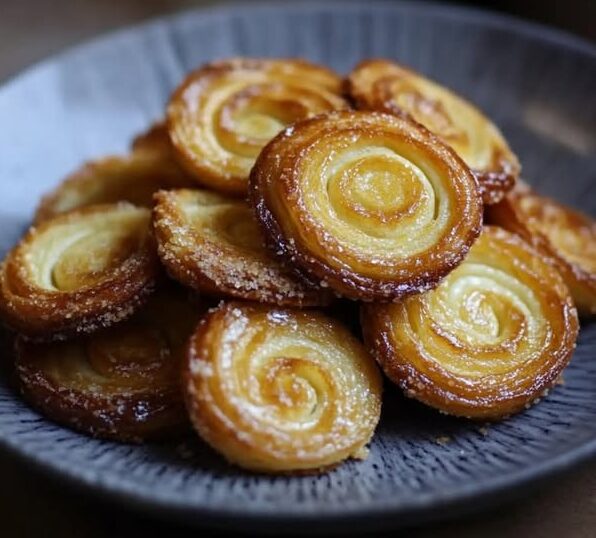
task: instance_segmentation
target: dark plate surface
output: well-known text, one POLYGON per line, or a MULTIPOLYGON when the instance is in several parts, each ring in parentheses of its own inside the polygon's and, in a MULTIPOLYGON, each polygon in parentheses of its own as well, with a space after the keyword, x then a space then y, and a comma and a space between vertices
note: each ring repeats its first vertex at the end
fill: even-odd
MULTIPOLYGON (((228 8, 187 13, 114 34, 38 65, 0 90, 0 252, 4 252, 25 229, 40 195, 85 159, 125 150, 131 137, 160 116, 169 93, 187 71, 208 60, 233 55, 303 56, 346 72, 360 59, 372 56, 394 57, 462 93, 480 106, 500 125, 524 165, 524 176, 541 191, 596 214, 596 50, 587 43, 549 30, 485 13, 420 3, 384 3, 364 2, 228 8)), ((245 473, 228 465, 194 438, 167 445, 130 446, 89 439, 46 421, 17 398, 4 378, 0 379, 0 445, 56 474, 128 504, 189 521, 234 526, 301 525, 367 527, 411 523, 481 506, 596 454, 596 324, 584 323, 575 356, 565 375, 565 384, 554 389, 539 405, 503 423, 486 427, 445 417, 401 399, 394 389, 387 388, 382 419, 367 462, 350 462, 321 477, 265 477, 245 473)))

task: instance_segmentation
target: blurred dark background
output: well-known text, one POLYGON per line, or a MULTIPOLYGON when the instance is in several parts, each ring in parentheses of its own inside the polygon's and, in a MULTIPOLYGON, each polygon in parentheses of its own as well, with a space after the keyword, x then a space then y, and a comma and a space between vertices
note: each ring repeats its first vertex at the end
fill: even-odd
MULTIPOLYGON (((490 2, 477 0, 458 2, 462 4, 499 11, 544 24, 551 25, 582 36, 596 42, 596 0, 506 0, 490 2)), ((439 2, 443 3, 456 3, 454 2, 439 2)))
MULTIPOLYGON (((223 4, 227 2, 208 0, 0 0, 0 81, 5 80, 26 66, 70 45, 95 35, 153 17, 187 8, 223 4)), ((491 2, 477 0, 458 3, 500 11, 560 28, 592 40, 596 42, 596 0, 506 0, 491 2)), ((438 1, 445 4, 457 2, 438 1)))

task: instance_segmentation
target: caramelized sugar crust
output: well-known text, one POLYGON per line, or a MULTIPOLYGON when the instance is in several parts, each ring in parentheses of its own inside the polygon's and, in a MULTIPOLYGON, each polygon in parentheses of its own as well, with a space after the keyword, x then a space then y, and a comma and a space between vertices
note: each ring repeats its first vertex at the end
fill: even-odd
POLYGON ((169 133, 180 161, 198 182, 215 190, 238 196, 246 195, 248 175, 255 159, 264 145, 286 126, 298 120, 331 110, 347 108, 347 102, 343 99, 341 78, 328 69, 302 60, 292 59, 271 60, 267 59, 233 58, 208 64, 189 75, 172 97, 167 110, 169 133))
POLYGON ((513 187, 520 173, 520 164, 498 128, 472 104, 443 87, 413 71, 389 60, 373 59, 360 63, 349 76, 346 82, 346 91, 359 109, 385 112, 412 118, 426 127, 454 149, 473 171, 478 180, 485 204, 495 204, 513 187))
POLYGON ((555 382, 571 358, 578 332, 577 313, 564 281, 541 253, 516 235, 497 227, 486 226, 463 263, 434 290, 424 294, 413 296, 398 304, 363 306, 361 320, 366 344, 390 379, 404 390, 406 394, 446 413, 478 419, 499 419, 520 411, 539 400, 555 382))
POLYGON ((88 333, 130 317, 152 291, 159 272, 159 264, 150 230, 150 210, 125 203, 86 207, 48 220, 30 229, 17 246, 10 251, 0 267, 0 317, 12 328, 30 338, 42 340, 62 339, 79 333, 88 333))
POLYGON ((518 234, 548 257, 564 279, 571 292, 575 303, 581 315, 590 316, 596 315, 596 221, 588 216, 578 212, 550 198, 534 193, 528 186, 517 188, 498 204, 487 209, 485 217, 488 221, 518 234))
POLYGON ((130 320, 91 335, 66 342, 42 343, 30 343, 18 337, 16 347, 17 352, 16 369, 22 392, 31 404, 56 422, 94 436, 123 441, 139 442, 146 439, 166 437, 181 432, 189 426, 180 385, 180 374, 188 338, 205 308, 199 301, 189 301, 184 292, 173 288, 159 290, 130 320))
POLYGON ((280 305, 307 306, 321 306, 329 303, 333 297, 329 292, 307 284, 294 275, 267 251, 253 213, 245 201, 203 190, 177 190, 157 193, 153 222, 160 257, 170 274, 179 281, 193 288, 213 295, 233 297, 280 305))
POLYGON ((160 142, 150 140, 138 141, 137 150, 127 156, 121 157, 113 156, 89 162, 71 174, 51 192, 42 198, 35 215, 35 222, 40 223, 45 220, 74 209, 91 205, 124 201, 143 207, 152 208, 152 194, 161 189, 179 188, 192 186, 194 182, 180 167, 173 158, 172 151, 168 154, 163 147, 159 147, 160 142))
POLYGON ((382 380, 374 361, 357 340, 340 323, 317 312, 285 309, 250 303, 229 303, 220 305, 205 317, 190 341, 185 372, 185 397, 191 420, 201 437, 230 461, 248 469, 264 472, 294 472, 317 471, 336 464, 349 457, 366 458, 366 445, 372 437, 380 415, 382 380))
POLYGON ((250 181, 250 198, 271 250, 287 259, 312 281, 353 299, 386 301, 400 299, 410 294, 430 289, 461 262, 481 229, 482 203, 475 179, 468 168, 454 152, 423 127, 409 120, 382 113, 343 111, 320 116, 299 123, 282 132, 263 149, 252 171, 250 181))

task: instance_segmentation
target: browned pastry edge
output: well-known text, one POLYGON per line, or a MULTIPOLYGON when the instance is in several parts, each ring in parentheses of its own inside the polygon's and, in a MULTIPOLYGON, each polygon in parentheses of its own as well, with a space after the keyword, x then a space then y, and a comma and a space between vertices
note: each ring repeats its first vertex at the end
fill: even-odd
POLYGON ((132 443, 139 443, 145 440, 167 438, 188 431, 188 422, 181 395, 177 406, 171 405, 174 397, 171 390, 143 394, 135 401, 121 394, 109 396, 96 392, 91 397, 76 390, 61 387, 48 378, 35 364, 38 351, 44 344, 27 342, 18 336, 16 343, 16 368, 22 394, 26 401, 45 415, 56 422, 94 437, 132 443))
POLYGON ((144 303, 153 291, 160 274, 160 268, 153 237, 148 233, 146 246, 131 257, 107 279, 90 287, 71 292, 56 292, 42 289, 27 282, 25 276, 20 274, 25 266, 21 246, 34 240, 37 235, 56 222, 68 222, 82 216, 102 211, 122 204, 109 204, 86 207, 61 215, 30 228, 18 245, 9 252, 0 266, 0 318, 9 328, 22 334, 24 338, 36 341, 63 340, 77 335, 94 332, 128 318, 144 303), (15 294, 11 282, 15 281, 28 290, 26 295, 15 294))
POLYGON ((487 206, 495 204, 502 200, 508 192, 515 186, 520 170, 519 168, 514 171, 504 162, 498 159, 501 164, 499 170, 493 171, 485 171, 471 170, 478 180, 479 188, 483 198, 483 203, 487 206))
MULTIPOLYGON (((356 274, 345 269, 339 269, 331 267, 311 253, 301 250, 301 246, 296 238, 286 238, 278 221, 271 210, 267 199, 269 195, 260 184, 267 168, 267 160, 275 160, 278 156, 278 146, 284 145, 284 140, 289 136, 287 131, 281 131, 261 152, 251 172, 249 184, 249 200, 263 231, 268 248, 282 259, 291 261, 290 266, 299 277, 313 285, 328 286, 344 297, 364 301, 395 301, 412 294, 424 292, 436 287, 445 276, 461 263, 482 228, 482 204, 478 193, 477 224, 469 229, 467 237, 462 238, 462 248, 457 256, 450 256, 448 261, 443 263, 442 267, 432 270, 424 269, 424 275, 417 269, 413 271, 408 281, 379 280, 356 274)), ((405 118, 418 134, 411 137, 411 143, 432 144, 436 151, 473 177, 466 165, 453 150, 444 144, 422 125, 405 118)), ((350 111, 351 112, 336 112, 318 116, 299 122, 292 127, 292 134, 326 118, 333 117, 339 118, 353 114, 361 114, 387 116, 387 114, 350 111)), ((289 199, 293 193, 293 187, 283 184, 284 195, 289 199)))
POLYGON ((244 257, 240 251, 224 244, 220 244, 206 236, 193 231, 180 213, 176 200, 177 195, 186 191, 160 191, 155 196, 155 206, 153 212, 153 227, 158 246, 158 252, 162 262, 171 276, 180 282, 196 290, 218 297, 224 296, 256 301, 281 306, 311 307, 329 305, 333 299, 332 294, 315 286, 311 286, 296 277, 276 259, 272 256, 270 262, 244 257), (192 243, 193 248, 186 247, 192 243))
MULTIPOLYGON (((179 121, 180 112, 185 94, 191 86, 198 84, 196 80, 242 69, 269 69, 269 66, 283 62, 334 76, 338 81, 338 99, 344 100, 341 94, 341 78, 328 68, 299 58, 290 58, 278 59, 266 58, 233 57, 208 63, 186 75, 185 79, 174 91, 167 106, 166 123, 175 156, 180 164, 199 184, 230 196, 245 197, 247 189, 247 178, 235 176, 228 172, 223 175, 217 172, 194 154, 188 151, 187 144, 176 135, 176 125, 179 121)), ((349 106, 346 101, 345 106, 349 106)))
POLYGON ((193 186, 194 182, 173 159, 172 150, 167 154, 163 148, 158 147, 160 143, 151 140, 138 142, 144 149, 138 149, 129 155, 121 156, 109 156, 87 162, 72 172, 53 189, 42 197, 37 207, 34 218, 35 225, 56 216, 83 207, 100 204, 126 202, 145 207, 151 207, 151 197, 153 192, 160 189, 177 188, 193 186), (77 200, 65 209, 60 207, 64 200, 77 200))
MULTIPOLYGON (((37 325, 28 314, 19 315, 14 311, 9 310, 0 303, 0 313, 7 327, 19 333, 22 338, 35 342, 45 342, 65 340, 83 334, 89 334, 127 319, 145 303, 154 290, 154 283, 145 286, 135 295, 117 303, 113 303, 103 309, 101 313, 78 317, 69 316, 65 321, 61 315, 52 316, 37 325)), ((64 301, 54 300, 51 307, 44 304, 43 308, 52 308, 55 313, 77 310, 71 301, 64 301)), ((106 287, 98 291, 103 294, 112 294, 116 295, 127 292, 120 287, 116 286, 106 287)))
POLYGON ((543 207, 553 206, 562 211, 575 222, 582 223, 590 218, 550 198, 536 194, 527 185, 521 185, 509 194, 499 203, 485 209, 485 219, 487 223, 498 225, 519 235, 546 256, 563 277, 573 296, 579 312, 582 316, 596 316, 596 274, 589 273, 577 264, 566 260, 546 236, 538 230, 532 230, 528 224, 527 218, 518 206, 524 196, 539 196, 544 202, 543 207))
MULTIPOLYGON (((514 186, 520 175, 521 167, 518 160, 507 160, 499 151, 493 158, 493 167, 489 170, 471 169, 478 181, 479 187, 485 205, 491 205, 499 202, 514 186)), ((389 113, 415 122, 414 118, 407 112, 390 101, 380 102, 376 99, 372 104, 368 95, 358 91, 350 73, 344 81, 344 93, 357 109, 366 110, 374 110, 389 113)), ((388 61, 381 58, 370 58, 359 63, 353 71, 360 69, 374 63, 388 61)), ((466 104, 483 116, 485 116, 475 105, 446 88, 442 87, 460 99, 464 100, 466 104)), ((424 79, 430 80, 425 77, 411 68, 396 64, 402 70, 424 79)), ((431 80, 436 85, 437 83, 431 80)))
MULTIPOLYGON (((551 388, 558 384, 563 370, 568 364, 575 349, 579 326, 576 310, 559 275, 555 274, 559 281, 556 285, 558 298, 561 304, 565 326, 562 333, 564 340, 555 357, 549 355, 547 358, 553 362, 552 367, 540 377, 535 378, 532 384, 522 391, 517 388, 515 394, 503 389, 498 398, 492 398, 484 394, 471 399, 468 393, 472 388, 472 383, 466 389, 466 396, 458 392, 469 383, 453 374, 448 375, 448 380, 441 385, 411 364, 408 358, 399 354, 394 344, 395 338, 393 334, 396 326, 388 310, 397 305, 385 304, 365 304, 361 306, 360 321, 365 344, 388 378, 402 390, 407 397, 414 398, 444 413, 474 420, 493 421, 502 420, 539 402, 542 397, 546 396, 551 388)), ((548 259, 538 250, 518 236, 495 226, 488 226, 484 230, 492 235, 510 236, 506 240, 521 247, 545 265, 549 265, 548 259)), ((456 341, 449 344, 456 347, 460 345, 456 341)), ((410 297, 406 301, 418 298, 410 297)))
MULTIPOLYGON (((241 316, 240 311, 247 312, 270 308, 272 312, 283 313, 281 309, 259 303, 243 302, 222 302, 218 306, 211 309, 201 320, 189 340, 187 352, 187 360, 183 369, 183 382, 185 402, 192 424, 201 438, 233 465, 238 465, 253 472, 286 476, 309 476, 329 472, 349 459, 365 459, 368 455, 368 445, 374 435, 374 429, 367 441, 357 451, 335 462, 317 467, 290 469, 273 469, 262 464, 253 467, 232 458, 219 446, 227 443, 224 437, 229 436, 233 439, 232 444, 245 445, 246 451, 251 451, 253 445, 242 436, 242 432, 235 429, 211 410, 208 414, 203 411, 195 386, 195 377, 201 369, 197 363, 209 356, 211 346, 221 337, 220 333, 225 331, 226 318, 241 316), (209 422, 215 419, 215 423, 210 426, 209 422)), ((337 326, 350 339, 364 351, 361 341, 354 337, 337 319, 331 318, 319 311, 293 310, 303 316, 311 315, 320 320, 327 318, 337 326)), ((382 384, 380 372, 373 368, 369 381, 378 389, 375 427, 377 426, 380 415, 382 384)), ((265 431, 260 434, 269 437, 265 431)), ((213 402, 210 396, 207 401, 213 402)), ((294 326, 293 331, 299 331, 294 326)), ((292 308, 284 311, 291 312, 292 308)))
POLYGON ((195 323, 207 310, 208 304, 173 282, 164 280, 146 307, 137 313, 131 320, 110 328, 66 342, 48 343, 34 343, 17 336, 14 344, 16 379, 18 387, 28 402, 54 421, 95 437, 138 443, 146 440, 170 438, 191 430, 181 387, 181 371, 188 337, 194 329, 195 323), (60 362, 72 345, 73 362, 60 362), (112 371, 119 358, 123 360, 120 373, 112 371), (95 360, 101 361, 98 371, 95 360), (94 373, 89 376, 88 367, 94 373), (65 371, 68 378, 62 380, 65 371))
POLYGON ((401 389, 407 397, 414 398, 444 414, 480 421, 500 421, 522 411, 539 402, 558 382, 562 372, 567 365, 573 352, 573 347, 567 355, 559 359, 559 367, 552 369, 549 376, 542 377, 539 381, 539 388, 534 387, 522 393, 499 402, 492 400, 489 407, 483 408, 483 404, 479 402, 471 403, 459 398, 452 390, 438 386, 426 376, 420 373, 414 368, 404 364, 398 365, 389 359, 395 352, 386 333, 391 330, 391 321, 385 317, 374 318, 370 308, 375 305, 363 305, 361 314, 363 337, 368 347, 387 377, 401 389), (498 411, 494 405, 499 405, 498 411))

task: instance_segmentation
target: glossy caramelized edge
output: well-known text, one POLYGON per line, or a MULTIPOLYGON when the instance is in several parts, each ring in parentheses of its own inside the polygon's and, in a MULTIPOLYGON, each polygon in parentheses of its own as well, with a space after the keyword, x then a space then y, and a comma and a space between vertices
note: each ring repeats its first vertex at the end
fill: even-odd
POLYGON ((577 211, 553 199, 536 193, 528 186, 523 184, 507 195, 500 203, 486 208, 485 215, 486 222, 498 225, 519 235, 543 253, 548 258, 564 279, 572 294, 580 315, 589 317, 596 315, 596 273, 589 271, 576 261, 571 260, 539 229, 540 223, 533 225, 533 220, 543 221, 548 212, 559 214, 565 222, 557 222, 558 229, 577 234, 579 228, 585 227, 594 230, 592 234, 594 246, 596 243, 596 221, 588 216, 577 211), (522 200, 527 197, 535 199, 535 211, 531 217, 521 206, 522 200))
POLYGON ((122 202, 127 202, 148 208, 152 208, 152 194, 159 189, 188 187, 194 184, 189 175, 185 173, 173 159, 172 155, 164 152, 159 143, 149 140, 136 143, 142 148, 124 156, 111 156, 87 162, 70 174, 51 191, 44 195, 37 207, 33 222, 37 224, 63 213, 92 205, 122 202))
POLYGON ((482 203, 475 179, 463 161, 427 129, 411 120, 376 112, 346 111, 326 114, 299 122, 278 135, 263 149, 252 170, 250 179, 249 200, 255 211, 270 250, 291 263, 298 274, 318 285, 328 286, 344 297, 366 301, 384 301, 399 300, 408 295, 431 289, 462 261, 482 229, 482 203), (392 134, 413 144, 423 152, 454 183, 457 176, 457 188, 466 193, 466 201, 457 201, 465 210, 449 234, 459 227, 460 236, 453 238, 448 257, 437 253, 429 258, 435 262, 432 267, 420 267, 418 259, 411 258, 406 276, 397 276, 383 279, 356 273, 344 264, 341 268, 332 266, 327 261, 326 242, 324 225, 310 223, 303 207, 294 202, 300 195, 300 179, 296 170, 296 153, 302 161, 316 136, 334 135, 337 122, 344 122, 346 130, 361 129, 364 134, 376 132, 378 122, 383 129, 387 123, 392 134), (275 207, 276 203, 295 217, 304 229, 288 232, 287 216, 275 207), (304 237, 318 237, 317 252, 305 245, 304 237), (454 251, 456 242, 459 247, 454 251))
POLYGON ((336 320, 316 311, 285 309, 255 303, 223 302, 205 316, 190 339, 184 378, 186 403, 193 425, 202 438, 231 462, 253 471, 280 474, 309 474, 327 471, 348 458, 365 459, 368 453, 366 446, 372 437, 380 416, 382 379, 374 360, 355 337, 336 320), (309 358, 309 344, 317 347, 318 360, 309 358), (282 351, 275 345, 276 331, 281 331, 282 351), (295 357, 282 354, 293 347, 297 349, 295 357), (224 372, 230 368, 250 377, 236 377, 233 372, 224 372), (262 349, 268 346, 275 348, 271 357, 262 349), (324 344, 329 348, 324 360, 320 358, 324 344), (310 409, 312 397, 318 405, 310 409), (287 423, 297 423, 302 426, 297 428, 287 423))
POLYGON ((380 58, 371 58, 358 63, 344 81, 344 91, 353 102, 357 109, 372 110, 389 113, 414 120, 410 112, 400 107, 391 99, 374 94, 374 88, 365 89, 359 78, 364 77, 367 70, 376 69, 385 69, 395 73, 400 72, 406 76, 438 88, 447 98, 452 99, 469 109, 473 114, 486 121, 493 137, 499 147, 493 150, 491 166, 483 169, 471 169, 478 181, 483 200, 486 205, 494 204, 500 201, 506 193, 512 189, 520 175, 521 167, 519 160, 512 150, 501 132, 486 115, 470 102, 449 89, 411 69, 391 60, 380 58))
POLYGON ((31 281, 28 264, 28 253, 35 245, 37 239, 54 226, 67 225, 111 211, 146 211, 149 218, 149 211, 126 203, 90 206, 59 215, 30 228, 21 240, 6 256, 0 266, 0 318, 11 329, 32 340, 44 341, 61 340, 80 334, 91 333, 114 324, 131 316, 147 299, 154 289, 161 272, 154 242, 148 224, 146 237, 137 250, 128 257, 120 267, 100 282, 71 291, 50 290, 42 287, 31 281))
MULTIPOLYGON (((168 104, 166 116, 167 126, 174 149, 179 162, 201 185, 231 196, 246 197, 248 175, 234 173, 226 163, 219 165, 211 161, 212 155, 203 154, 203 149, 193 146, 192 140, 182 135, 184 122, 188 122, 187 116, 191 115, 187 94, 191 93, 193 113, 197 113, 196 100, 210 90, 210 81, 238 72, 258 72, 271 79, 268 83, 276 87, 277 91, 283 91, 284 85, 283 78, 286 74, 282 70, 292 68, 303 71, 303 78, 318 76, 320 84, 320 91, 333 94, 335 99, 347 108, 349 104, 343 98, 341 77, 328 68, 299 58, 265 58, 231 57, 206 64, 188 74, 172 95, 168 104)), ((293 102, 288 99, 285 106, 286 111, 291 110, 293 102)), ((247 88, 240 88, 234 95, 245 92, 247 88)), ((239 140, 249 140, 246 136, 239 134, 239 140)), ((212 114, 221 113, 221 104, 212 114)), ((311 92, 315 85, 308 85, 311 92)), ((213 119, 209 117, 209 122, 214 123, 213 119)), ((226 159, 232 162, 234 157, 226 159)), ((217 141, 218 148, 222 145, 217 141)), ((215 125, 211 125, 212 132, 215 125)))
POLYGON ((184 204, 194 204, 196 196, 206 197, 215 203, 245 206, 246 202, 215 193, 202 190, 177 190, 173 191, 162 191, 156 194, 153 215, 153 226, 158 245, 158 253, 169 274, 178 281, 199 291, 216 296, 224 296, 272 304, 302 307, 309 306, 325 306, 334 299, 329 292, 307 284, 296 276, 264 248, 255 251, 248 247, 240 247, 230 243, 224 236, 219 238, 210 230, 204 231, 193 224, 191 218, 185 214, 184 204))
MULTIPOLYGON (((486 226, 483 232, 493 243, 494 253, 502 252, 495 244, 502 241, 508 251, 504 255, 513 257, 515 250, 528 258, 515 263, 516 269, 522 277, 524 272, 535 271, 530 278, 540 281, 534 290, 542 294, 551 314, 557 311, 558 317, 555 321, 552 315, 548 320, 548 330, 556 321, 557 339, 546 337, 545 349, 530 349, 531 359, 503 374, 493 374, 489 371, 476 378, 457 374, 442 366, 443 355, 428 357, 424 342, 412 340, 426 327, 419 328, 410 320, 409 303, 417 302, 421 309, 427 307, 425 294, 410 297, 400 304, 368 304, 362 306, 360 319, 365 343, 390 380, 402 389, 405 395, 418 400, 445 413, 477 420, 499 420, 526 409, 540 400, 559 381, 561 373, 568 364, 575 349, 579 326, 577 313, 568 290, 560 276, 542 253, 517 235, 495 226, 486 226), (398 336, 395 332, 410 326, 414 336, 398 336), (536 371, 527 376, 526 364, 535 364, 536 371), (418 368, 417 363, 423 364, 424 370, 418 368)), ((466 343, 461 341, 445 327, 436 325, 434 319, 428 318, 427 324, 448 351, 464 353, 466 343)), ((486 355, 481 342, 477 346, 469 345, 470 353, 485 354, 484 360, 498 360, 498 356, 486 355)), ((512 354, 506 342, 500 344, 501 352, 512 354)), ((507 322, 522 327, 519 320, 508 318, 507 322)), ((520 342, 532 345, 527 336, 520 342)))
MULTIPOLYGON (((191 429, 182 394, 181 375, 186 341, 171 342, 165 339, 167 335, 155 331, 162 315, 164 324, 175 323, 175 317, 168 318, 168 312, 159 309, 169 302, 175 307, 179 301, 186 301, 189 309, 196 309, 197 322, 207 307, 194 297, 186 299, 184 291, 163 283, 149 303, 128 320, 94 334, 80 337, 66 342, 34 343, 17 336, 15 343, 15 370, 20 390, 27 402, 54 421, 91 436, 125 442, 139 443, 146 440, 171 438, 191 429), (95 370, 93 357, 89 357, 95 344, 112 345, 140 345, 134 340, 136 325, 151 332, 145 338, 154 333, 157 343, 167 347, 159 348, 155 361, 172 361, 171 365, 158 377, 133 369, 128 365, 125 372, 114 376, 95 370), (73 377, 60 380, 60 373, 70 362, 70 367, 81 367, 80 372, 66 372, 73 377), (76 359, 76 363, 68 359, 70 347, 76 349, 76 359), (125 338, 132 333, 132 343, 125 338), (79 355, 83 357, 84 363, 80 366, 79 355), (54 364, 62 359, 63 364, 54 364), (46 363, 51 365, 49 372, 46 363), (88 388, 81 388, 86 383, 88 388)), ((120 348, 116 348, 113 356, 109 347, 100 351, 105 355, 95 359, 105 361, 104 368, 113 368, 120 348)), ((135 348, 123 348, 124 357, 134 362, 135 348)), ((149 363, 148 368, 155 368, 157 363, 149 363)), ((188 336, 193 332, 189 326, 188 336)))

